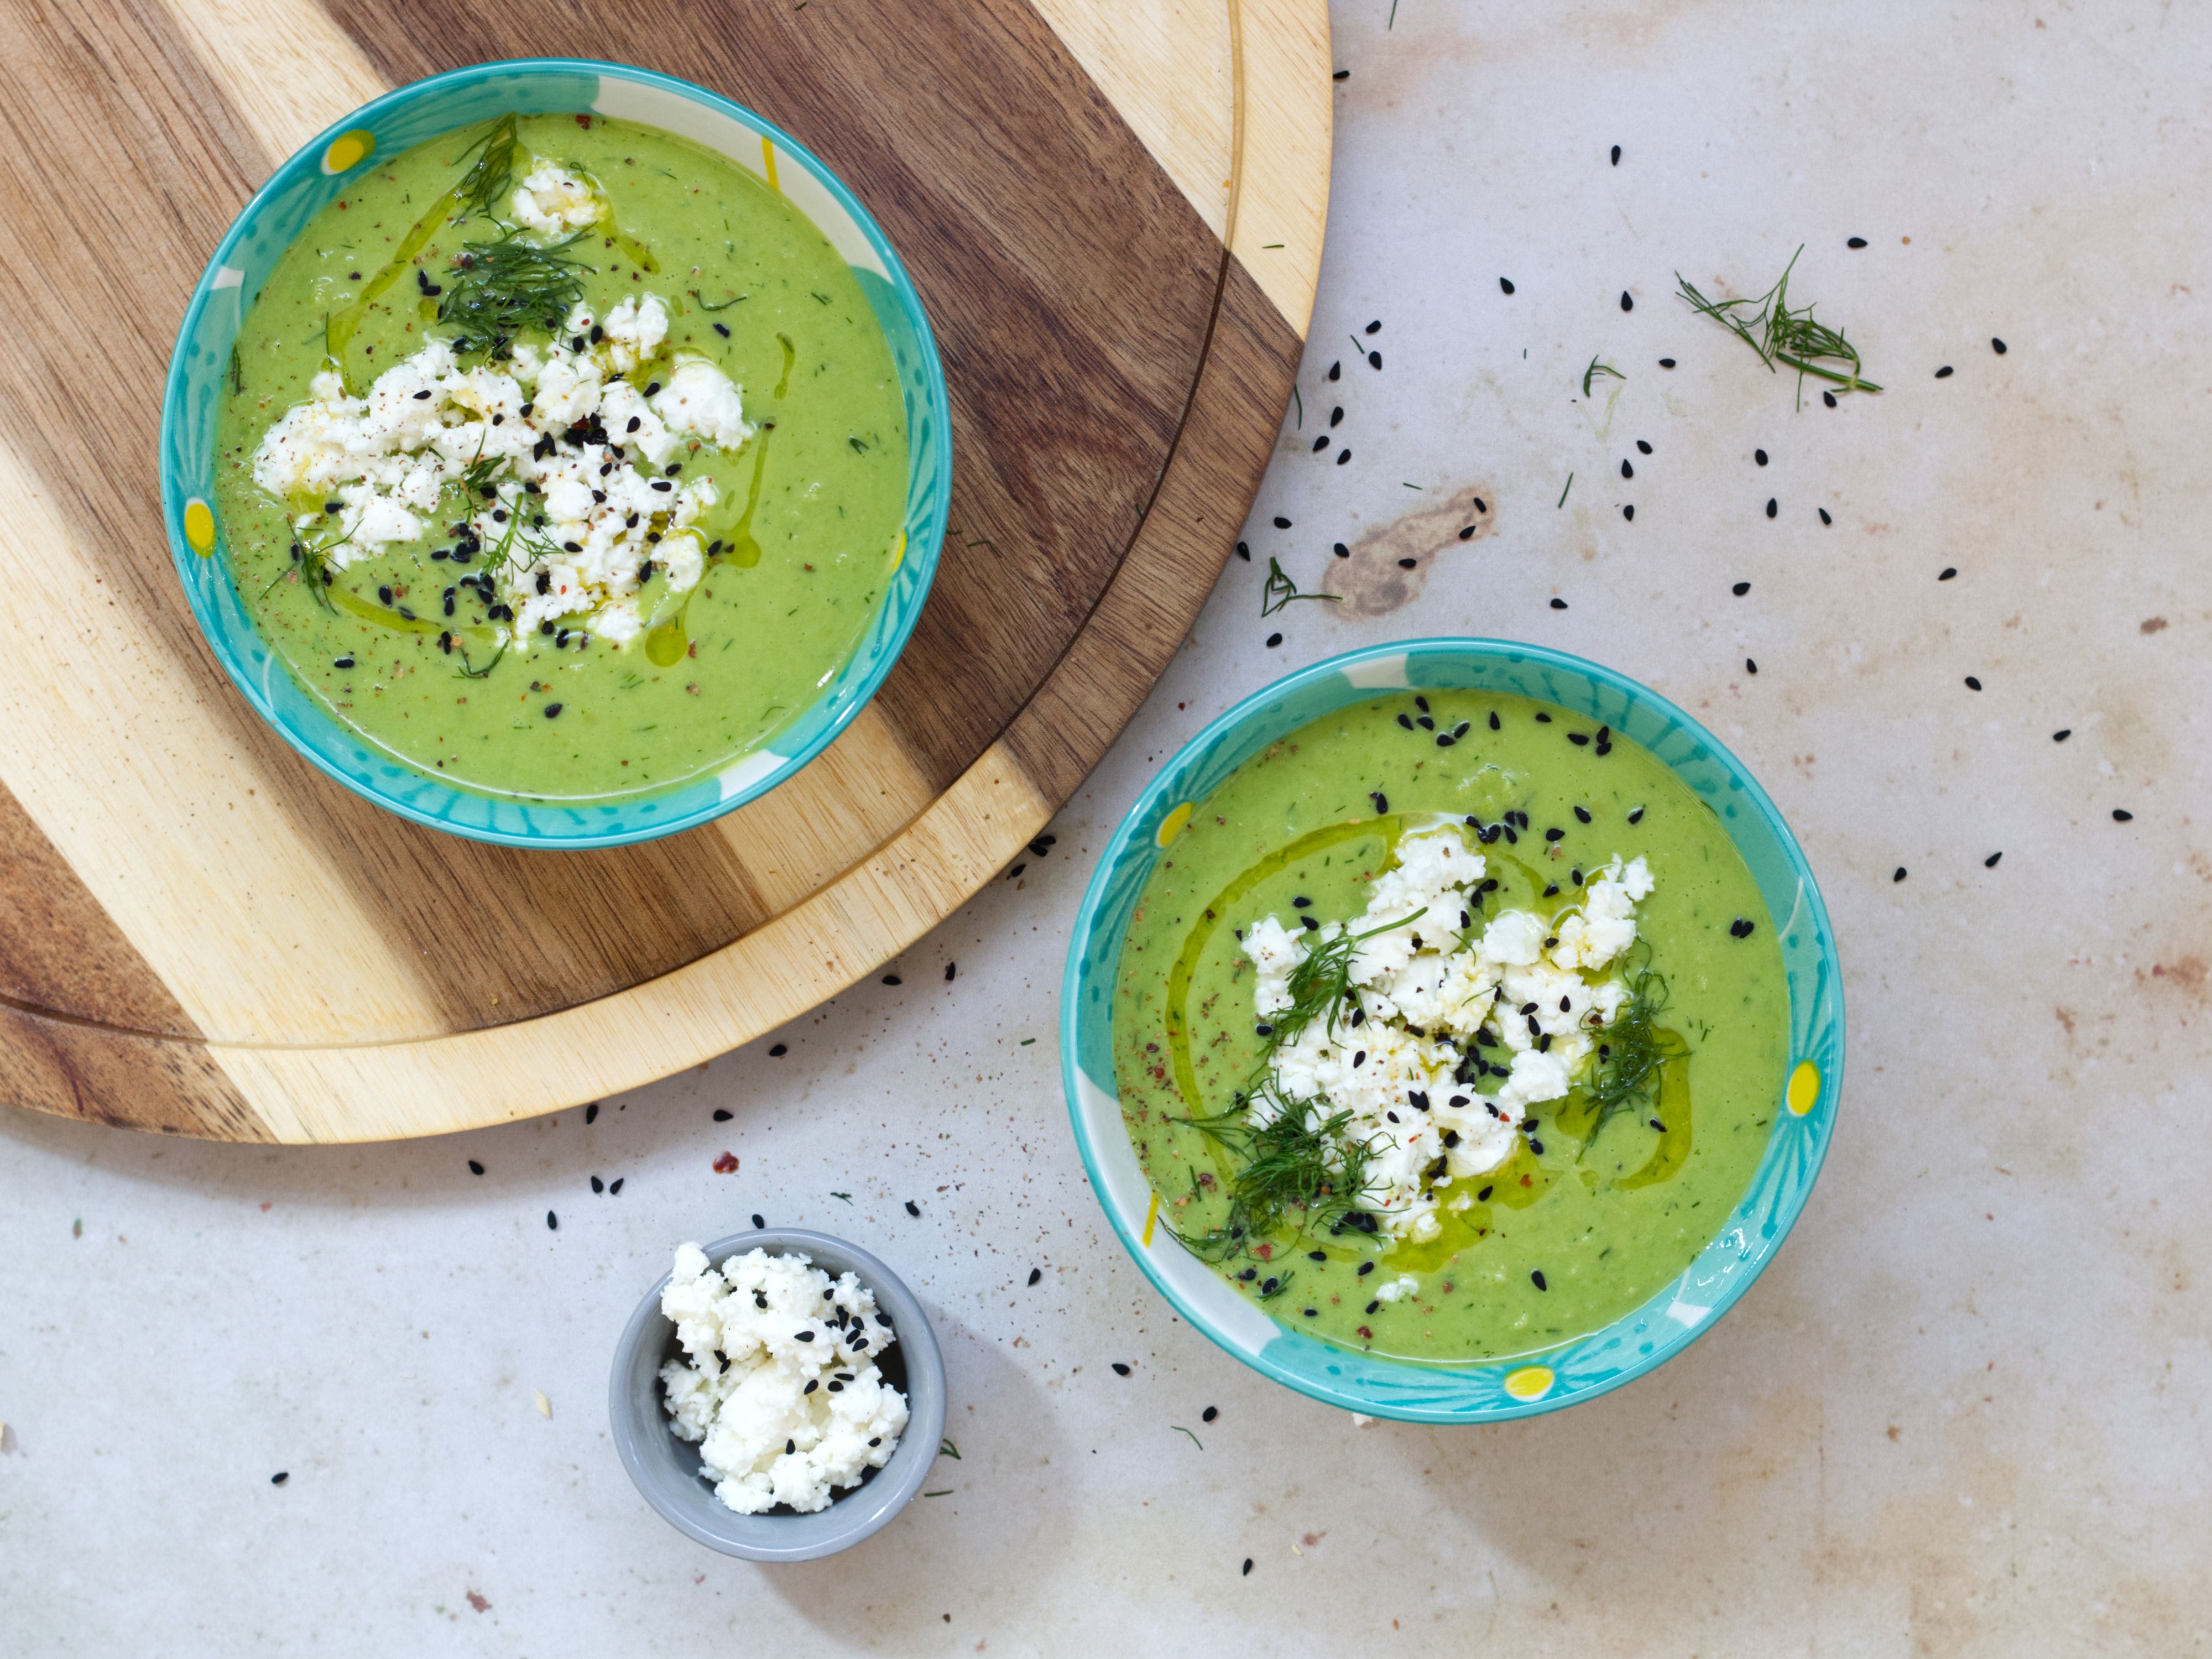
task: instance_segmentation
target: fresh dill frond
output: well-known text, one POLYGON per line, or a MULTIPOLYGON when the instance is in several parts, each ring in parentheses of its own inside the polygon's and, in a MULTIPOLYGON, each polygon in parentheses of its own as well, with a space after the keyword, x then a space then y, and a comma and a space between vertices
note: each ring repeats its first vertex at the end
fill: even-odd
POLYGON ((459 325, 476 348, 498 356, 525 328, 556 334, 573 307, 584 297, 583 276, 596 270, 565 252, 579 239, 578 235, 541 247, 509 234, 497 240, 465 245, 454 254, 436 313, 438 322, 459 325))
POLYGON ((745 295, 733 295, 730 299, 714 304, 704 301, 700 290, 695 288, 686 291, 700 307, 702 311, 712 313, 729 308, 750 296, 745 295))
POLYGON ((1278 559, 1270 557, 1268 574, 1263 586, 1261 616, 1266 617, 1285 609, 1289 603, 1302 600, 1326 600, 1331 602, 1341 602, 1341 596, 1324 593, 1310 593, 1301 592, 1295 581, 1281 568, 1278 559))
POLYGON ((1349 996, 1352 957, 1359 943, 1418 921, 1427 911, 1425 906, 1407 917, 1359 933, 1343 932, 1313 947, 1291 970, 1285 986, 1291 1005, 1267 1017, 1271 1029, 1256 1076, 1263 1075, 1272 1067, 1273 1053, 1295 1040, 1316 1018, 1327 1018, 1326 1034, 1334 1041, 1336 1013, 1349 996))
POLYGON ((461 159, 474 161, 453 191, 457 218, 464 219, 479 215, 497 219, 496 207, 502 203, 511 187, 518 146, 517 116, 512 112, 500 117, 461 159))
POLYGON ((459 677, 471 679, 484 679, 495 669, 508 648, 507 642, 502 641, 498 649, 489 661, 480 669, 474 666, 465 646, 458 647, 464 665, 458 672, 459 677))
POLYGON ((1763 295, 1751 299, 1711 301, 1678 271, 1679 295, 1697 312, 1722 324, 1749 345, 1773 373, 1778 363, 1798 371, 1801 404, 1803 377, 1809 374, 1848 391, 1881 392, 1881 386, 1863 378, 1860 356, 1841 331, 1815 321, 1812 304, 1794 311, 1788 305, 1787 288, 1796 261, 1803 251, 1802 244, 1775 284, 1763 295), (1847 370, 1821 367, 1822 362, 1847 365, 1847 370))
POLYGON ((1255 1242, 1329 1226, 1358 1206, 1373 1148, 1348 1133, 1352 1114, 1346 1109, 1323 1117, 1319 1102, 1269 1097, 1276 1114, 1264 1125, 1251 1122, 1249 1100, 1218 1116, 1182 1119, 1243 1162, 1228 1181, 1230 1207, 1224 1224, 1205 1234, 1179 1237, 1204 1259, 1217 1261, 1250 1249, 1255 1242))
POLYGON ((1594 356, 1582 380, 1583 394, 1586 398, 1591 394, 1594 378, 1600 375, 1608 376, 1625 382, 1626 376, 1613 366, 1601 362, 1597 356, 1594 356))
POLYGON ((1626 977, 1630 997, 1610 1024, 1592 1032, 1600 1043, 1601 1059, 1583 1091, 1593 1114, 1584 1146, 1592 1143, 1607 1119, 1623 1109, 1641 1106, 1655 1098, 1662 1063, 1686 1053, 1679 1037, 1657 1024, 1670 1000, 1667 980, 1649 967, 1649 951, 1639 944, 1644 959, 1626 977))

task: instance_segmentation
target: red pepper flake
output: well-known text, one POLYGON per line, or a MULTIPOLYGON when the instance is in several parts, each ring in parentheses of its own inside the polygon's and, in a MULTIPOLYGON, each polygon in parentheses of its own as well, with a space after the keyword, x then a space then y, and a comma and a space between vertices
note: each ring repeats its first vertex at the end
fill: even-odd
POLYGON ((717 1174, 729 1174, 737 1172, 739 1167, 739 1160, 735 1155, 726 1150, 714 1160, 712 1167, 717 1174))
POLYGON ((1272 1260, 1273 1245, 1269 1243, 1261 1243, 1255 1247, 1255 1254, 1265 1262, 1272 1260))
POLYGON ((574 118, 580 128, 588 131, 592 125, 592 115, 580 112, 574 115, 574 118))

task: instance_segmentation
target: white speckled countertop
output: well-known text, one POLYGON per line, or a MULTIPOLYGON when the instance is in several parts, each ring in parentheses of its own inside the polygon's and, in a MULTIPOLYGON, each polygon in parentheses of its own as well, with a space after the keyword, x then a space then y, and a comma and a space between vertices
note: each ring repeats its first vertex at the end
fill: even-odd
POLYGON ((1950 1656, 2195 1652, 2211 1639, 2211 1212, 2209 765, 2212 306, 2212 10, 2131 0, 1833 6, 1397 0, 1346 0, 1334 214, 1302 404, 1253 516, 1254 568, 1233 562, 1185 653, 1021 878, 1000 881, 896 965, 774 1038, 599 1110, 433 1143, 322 1151, 198 1146, 0 1113, 0 1648, 27 1654, 1232 1654, 1272 1652, 1950 1656), (1170 1316, 1104 1231, 1066 1133, 1054 1036, 1060 955, 1090 857, 1154 763, 1225 703, 1296 663, 1395 635, 1518 635, 1607 660, 1690 708, 1757 769, 1805 842, 1836 917, 1851 1011, 1850 1083, 1827 1171, 1778 1264, 1715 1331, 1655 1376, 1570 1413, 1486 1431, 1366 1425, 1261 1382, 1170 1316), (938 1314, 957 1449, 907 1516, 844 1558, 769 1571, 696 1550, 647 1510, 613 1455, 603 1406, 612 1340, 677 1240, 726 1233, 752 1212, 845 1234, 888 1258, 938 1314), (1793 292, 1847 325, 1887 393, 1827 410, 1670 298, 1674 275, 1757 291, 1803 241, 1793 292), (1352 582, 1382 615, 1315 605, 1257 617, 1267 555, 1303 583, 1352 582), (1435 531, 1455 490, 1486 497, 1495 532, 1465 545, 1435 531), (1310 450, 1332 403, 1351 462, 1310 450), (1579 393, 1593 353, 1627 376, 1579 393))

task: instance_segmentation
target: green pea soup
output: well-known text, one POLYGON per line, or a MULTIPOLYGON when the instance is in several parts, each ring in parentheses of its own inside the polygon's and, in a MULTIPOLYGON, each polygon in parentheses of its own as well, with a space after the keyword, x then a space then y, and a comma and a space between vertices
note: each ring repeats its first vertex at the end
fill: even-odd
POLYGON ((1357 918, 1401 835, 1449 817, 1501 828, 1480 850, 1499 887, 1490 906, 1555 915, 1579 898, 1577 882, 1613 859, 1646 859, 1656 885, 1637 908, 1638 949, 1663 984, 1666 1052, 1647 1106, 1598 1117, 1586 1087, 1531 1109, 1540 1121, 1498 1169, 1455 1185, 1479 1196, 1463 1209, 1442 1208, 1437 1238, 1399 1243, 1346 1217, 1304 1227, 1296 1212, 1273 1236, 1203 1249, 1222 1277, 1276 1317, 1346 1346, 1414 1361, 1486 1360, 1544 1351, 1604 1327, 1678 1277, 1721 1229, 1757 1170, 1781 1097, 1788 1058, 1788 991, 1778 941, 1751 873, 1713 811, 1650 752, 1564 709, 1512 696, 1436 690, 1386 695, 1346 706, 1290 734, 1244 763, 1195 809, 1152 871, 1129 924, 1116 973, 1113 1024, 1115 1074, 1124 1122, 1167 1225, 1194 1243, 1224 1237, 1238 1167, 1233 1150, 1193 1122, 1237 1113, 1266 1050, 1240 935, 1261 917, 1357 918), (1375 1287, 1408 1274, 1419 1287, 1398 1300, 1378 1300, 1375 1287))
POLYGON ((390 282, 395 257, 464 175, 483 127, 453 133, 380 162, 319 215, 283 258, 246 319, 219 412, 216 500, 236 586, 258 630, 307 692, 372 745, 441 778, 482 792, 546 801, 649 793, 675 787, 757 750, 803 712, 860 641, 899 563, 908 462, 903 404, 888 342, 851 270, 805 215, 744 168, 683 138, 617 119, 538 114, 518 118, 518 183, 535 156, 556 161, 599 186, 611 213, 576 240, 584 303, 600 316, 628 297, 658 296, 669 315, 667 338, 640 381, 684 352, 708 359, 738 386, 754 434, 732 453, 692 444, 682 457, 687 479, 711 477, 719 499, 699 526, 722 549, 680 597, 656 576, 637 599, 651 629, 627 642, 586 636, 574 649, 520 648, 445 552, 470 508, 464 487, 449 487, 419 540, 391 544, 340 569, 319 599, 295 555, 301 503, 272 497, 256 484, 252 462, 262 437, 328 365, 334 337, 352 389, 456 329, 436 320, 436 299, 463 247, 491 234, 483 220, 441 216, 390 282))

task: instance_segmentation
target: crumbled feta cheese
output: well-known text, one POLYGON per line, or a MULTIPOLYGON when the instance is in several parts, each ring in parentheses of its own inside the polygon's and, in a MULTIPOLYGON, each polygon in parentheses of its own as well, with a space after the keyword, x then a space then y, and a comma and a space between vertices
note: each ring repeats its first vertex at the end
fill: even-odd
POLYGON ((751 435, 753 428, 744 421, 739 389, 715 366, 702 356, 682 355, 653 406, 671 431, 695 434, 726 450, 738 447, 751 435))
POLYGON ((595 223, 602 215, 602 204, 590 183, 553 161, 540 157, 514 194, 509 208, 515 222, 544 236, 561 236, 595 223))
POLYGON ((672 1432, 701 1447, 702 1474, 715 1480, 719 1499, 739 1513, 762 1513, 781 1504, 804 1513, 820 1510, 891 1456, 909 1419, 905 1396, 882 1378, 876 1358, 896 1341, 889 1321, 878 1313, 873 1294, 849 1272, 834 1282, 804 1255, 772 1255, 759 1248, 712 1267, 697 1244, 680 1245, 661 1305, 690 1363, 671 1359, 660 1370, 672 1432))
POLYGON ((669 317, 665 301, 649 294, 626 297, 609 313, 599 344, 589 343, 595 316, 580 301, 564 320, 564 335, 543 346, 517 343, 507 362, 459 369, 448 343, 434 339, 379 376, 364 398, 349 397, 337 373, 318 374, 307 400, 286 411, 266 432, 252 461, 256 483, 292 505, 295 530, 332 570, 428 532, 443 491, 488 461, 490 494, 468 501, 469 529, 489 554, 487 570, 511 617, 509 641, 525 651, 559 644, 563 629, 624 645, 646 629, 636 599, 651 565, 660 568, 671 594, 686 593, 703 574, 706 549, 690 528, 718 497, 708 477, 676 483, 665 471, 686 434, 726 450, 751 437, 738 388, 711 362, 687 355, 674 366, 657 402, 626 379, 663 349, 669 317), (605 429, 604 442, 578 433, 605 429))
POLYGON ((1401 1275, 1378 1286, 1374 1292, 1375 1299, 1386 1303, 1394 1303, 1419 1291, 1419 1280, 1412 1275, 1401 1275))
POLYGON ((656 354, 666 336, 668 319, 665 306, 658 297, 648 294, 641 297, 627 296, 605 316, 602 331, 610 347, 611 366, 617 373, 626 373, 656 354))
POLYGON ((1494 1170, 1513 1155, 1528 1108, 1565 1097, 1589 1064, 1598 1033, 1624 1006, 1629 992, 1617 975, 1594 981, 1583 975, 1614 963, 1634 935, 1633 904, 1652 890, 1652 876, 1642 858, 1623 868, 1618 858, 1587 888, 1582 910, 1557 926, 1529 910, 1505 910, 1483 922, 1478 890, 1486 862, 1453 824, 1404 836, 1393 866, 1373 879, 1362 917, 1294 931, 1270 915, 1245 929, 1243 950, 1255 965, 1255 1006, 1262 1021, 1292 1006, 1289 977, 1302 961, 1352 934, 1346 1000, 1307 1021, 1271 1054, 1272 1087, 1255 1091, 1248 1112, 1261 1126, 1295 1104, 1311 1122, 1348 1113, 1347 1138, 1366 1149, 1359 1201, 1395 1238, 1423 1240, 1439 1232, 1438 1192, 1460 1179, 1494 1170), (1461 1075, 1503 1079, 1492 1095, 1461 1075))

